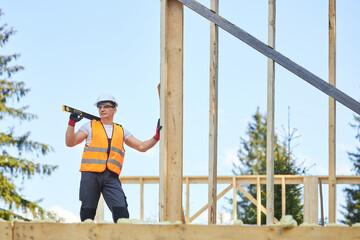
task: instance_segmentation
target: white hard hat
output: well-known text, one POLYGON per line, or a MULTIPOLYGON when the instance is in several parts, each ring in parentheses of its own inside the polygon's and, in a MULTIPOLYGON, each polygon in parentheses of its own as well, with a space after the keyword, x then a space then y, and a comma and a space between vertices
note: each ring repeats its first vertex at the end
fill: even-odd
POLYGON ((98 97, 96 103, 95 101, 94 106, 97 106, 102 103, 107 102, 111 102, 115 104, 115 108, 116 106, 117 108, 118 104, 116 100, 112 95, 108 94, 104 94, 106 93, 102 94, 98 97))

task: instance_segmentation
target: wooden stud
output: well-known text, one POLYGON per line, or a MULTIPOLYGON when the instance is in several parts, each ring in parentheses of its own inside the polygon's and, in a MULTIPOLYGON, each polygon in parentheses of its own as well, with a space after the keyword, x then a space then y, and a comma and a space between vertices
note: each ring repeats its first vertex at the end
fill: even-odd
POLYGON ((318 224, 318 178, 314 177, 312 177, 311 180, 311 195, 310 193, 311 200, 310 198, 311 203, 311 207, 310 211, 311 213, 310 218, 310 222, 318 224))
POLYGON ((285 177, 282 177, 282 216, 285 216, 286 214, 286 188, 285 177))
MULTIPOLYGON (((274 223, 274 135, 275 137, 274 130, 275 94, 275 63, 272 59, 268 58, 267 93, 267 144, 266 167, 267 182, 266 185, 266 207, 267 211, 266 216, 266 224, 270 225, 274 223)), ((275 49, 275 24, 276 2, 275 0, 268 0, 268 43, 269 47, 275 49)))
POLYGON ((190 186, 189 179, 190 178, 186 177, 186 215, 185 220, 186 218, 186 223, 190 223, 190 199, 189 201, 190 195, 190 186))
POLYGON ((144 218, 144 184, 142 176, 140 179, 140 220, 143 220, 144 218))
POLYGON ((304 178, 304 182, 303 199, 304 203, 303 204, 303 221, 309 223, 310 215, 310 209, 309 198, 310 190, 309 181, 309 177, 307 176, 305 177, 304 178))
POLYGON ((257 225, 261 226, 261 206, 260 208, 261 204, 261 190, 260 177, 257 177, 257 225))
POLYGON ((161 0, 161 31, 160 41, 161 47, 160 82, 161 86, 160 91, 160 116, 162 128, 160 140, 160 168, 159 172, 160 176, 159 197, 159 211, 160 221, 169 221, 174 222, 183 219, 182 204, 182 186, 183 164, 183 5, 175 0, 161 0))
POLYGON ((318 177, 308 176, 304 178, 304 222, 309 223, 318 223, 318 177))
MULTIPOLYGON (((331 97, 329 97, 329 223, 336 223, 336 101, 331 97)), ((329 82, 332 86, 336 86, 336 0, 329 0, 329 82)))
POLYGON ((323 201, 322 186, 322 182, 321 178, 318 178, 319 182, 320 201, 321 215, 320 220, 321 218, 321 226, 324 226, 324 216, 323 201))
POLYGON ((236 181, 236 177, 234 175, 233 180, 233 222, 236 222, 237 218, 237 189, 236 185, 237 185, 236 181))
MULTIPOLYGON (((210 22, 210 83, 209 116, 209 172, 208 195, 208 224, 216 224, 217 212, 216 214, 217 208, 216 206, 217 202, 216 198, 217 196, 217 150, 218 128, 218 27, 214 23, 210 22)), ((211 0, 211 9, 218 14, 219 10, 219 0, 211 0)))

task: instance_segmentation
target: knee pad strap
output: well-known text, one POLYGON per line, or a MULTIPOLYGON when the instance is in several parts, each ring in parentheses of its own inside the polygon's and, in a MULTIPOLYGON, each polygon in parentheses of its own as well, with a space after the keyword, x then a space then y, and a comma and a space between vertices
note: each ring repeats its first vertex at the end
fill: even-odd
POLYGON ((129 218, 129 213, 127 207, 113 207, 112 211, 113 219, 114 223, 116 223, 119 218, 129 218))
POLYGON ((81 208, 80 213, 80 217, 82 222, 86 220, 87 219, 89 219, 94 220, 96 213, 96 208, 81 208))

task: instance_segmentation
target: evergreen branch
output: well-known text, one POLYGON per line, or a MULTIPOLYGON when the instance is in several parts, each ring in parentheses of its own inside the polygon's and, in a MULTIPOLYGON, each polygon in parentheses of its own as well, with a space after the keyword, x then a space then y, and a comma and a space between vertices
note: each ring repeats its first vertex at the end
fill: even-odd
POLYGON ((0 133, 0 146, 5 146, 10 147, 12 146, 17 148, 20 153, 26 151, 28 152, 33 151, 39 152, 43 155, 45 155, 49 152, 53 150, 49 145, 43 144, 36 141, 28 140, 30 135, 30 131, 25 134, 19 137, 14 137, 12 136, 12 132, 9 133, 11 134, 0 133))
POLYGON ((4 154, 0 156, 0 161, 1 173, 10 173, 12 176, 17 177, 17 174, 25 175, 29 178, 35 174, 48 175, 50 175, 53 171, 57 169, 58 166, 56 166, 45 164, 34 163, 25 159, 23 159, 15 158, 6 154, 4 154))
POLYGON ((0 75, 2 75, 4 70, 2 69, 4 68, 8 65, 7 64, 13 60, 15 60, 20 57, 20 54, 16 54, 15 52, 15 54, 4 56, 0 56, 0 75))
POLYGON ((1 92, 0 99, 2 103, 6 103, 8 101, 6 100, 13 99, 15 96, 17 101, 20 101, 20 98, 25 96, 30 90, 25 88, 25 84, 24 82, 8 81, 6 79, 2 79, 1 81, 0 79, 0 90, 1 92))
POLYGON ((37 118, 38 117, 34 114, 31 114, 23 111, 29 107, 27 106, 25 106, 19 109, 11 108, 12 107, 7 107, 0 102, 0 120, 4 119, 5 116, 9 116, 15 118, 17 118, 21 120, 25 120, 30 121, 37 118))
POLYGON ((18 72, 25 69, 23 68, 25 67, 16 65, 14 66, 9 67, 5 66, 2 66, 0 69, 0 76, 2 76, 6 74, 9 79, 12 75, 13 74, 18 72))
MULTIPOLYGON (((4 25, 0 26, 0 47, 3 47, 6 42, 8 42, 10 36, 16 33, 16 31, 12 28, 8 29, 7 26, 7 24, 2 24, 4 25)), ((3 13, 1 9, 0 10, 0 18, 3 14, 3 13)))
MULTIPOLYGON (((53 214, 40 207, 36 202, 32 202, 24 198, 15 191, 15 185, 11 183, 9 178, 5 177, 4 175, 0 173, 0 195, 10 210, 3 210, 13 213, 11 214, 6 214, 10 217, 16 215, 11 211, 14 207, 18 210, 20 210, 24 213, 31 212, 33 218, 49 219, 53 220, 57 222, 61 222, 63 220, 55 214, 53 214)), ((10 220, 9 218, 5 220, 10 220)), ((2 214, 1 212, 0 210, 0 214, 2 214)))
MULTIPOLYGON (((25 213, 30 211, 34 218, 40 217, 42 219, 46 218, 60 221, 57 216, 46 211, 39 206, 37 202, 31 202, 20 195, 17 191, 16 186, 6 174, 17 177, 17 175, 27 176, 29 177, 36 174, 50 175, 58 166, 44 165, 37 164, 22 158, 17 158, 9 155, 5 148, 17 148, 20 156, 24 152, 34 152, 38 155, 40 154, 45 155, 52 149, 47 145, 29 139, 30 132, 18 137, 13 136, 13 128, 8 134, 0 133, 0 146, 2 150, 0 157, 0 197, 6 204, 9 209, 0 209, 0 217, 4 216, 8 218, 17 217, 12 211, 13 207, 25 213)), ((30 90, 26 88, 24 82, 9 81, 5 78, 11 78, 16 73, 25 68, 17 65, 9 66, 10 62, 17 59, 21 55, 16 53, 8 56, 0 56, 0 74, 4 79, 0 79, 0 121, 6 116, 10 116, 22 120, 32 120, 37 116, 26 112, 27 106, 19 108, 9 107, 8 101, 13 103, 15 99, 18 103, 30 90)), ((8 28, 7 23, 0 26, 0 47, 4 46, 12 35, 17 32, 12 28, 8 28)), ((3 13, 0 8, 0 18, 3 13)))
POLYGON ((6 220, 17 219, 27 221, 31 221, 31 220, 22 216, 18 214, 16 214, 8 210, 7 210, 0 208, 0 218, 6 220))
POLYGON ((15 34, 17 32, 12 28, 8 29, 7 26, 7 24, 5 24, 1 26, 0 31, 0 47, 3 47, 8 41, 11 35, 15 34))

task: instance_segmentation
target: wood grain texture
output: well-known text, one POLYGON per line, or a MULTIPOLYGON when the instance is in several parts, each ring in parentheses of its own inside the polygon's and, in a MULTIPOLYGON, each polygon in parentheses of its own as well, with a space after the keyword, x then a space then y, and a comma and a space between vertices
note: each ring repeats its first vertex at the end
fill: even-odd
POLYGON ((248 226, 226 225, 188 225, 182 224, 178 225, 130 224, 70 224, 48 223, 28 223, 14 223, 13 240, 102 240, 106 239, 147 240, 198 240, 202 239, 211 240, 233 240, 237 239, 252 240, 256 239, 259 240, 317 240, 321 239, 332 240, 352 240, 360 238, 360 232, 358 227, 296 227, 288 229, 277 226, 248 226))
POLYGON ((3 240, 10 240, 14 239, 12 237, 12 230, 11 223, 9 222, 0 222, 0 239, 3 240))

